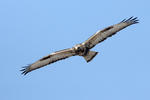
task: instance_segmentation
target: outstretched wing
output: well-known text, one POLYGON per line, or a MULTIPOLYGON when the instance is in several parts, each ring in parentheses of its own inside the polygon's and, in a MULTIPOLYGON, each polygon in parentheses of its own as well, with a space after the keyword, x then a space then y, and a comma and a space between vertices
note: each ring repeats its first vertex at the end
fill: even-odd
POLYGON ((64 59, 69 57, 74 56, 77 54, 75 53, 73 48, 70 49, 67 49, 55 52, 49 55, 44 57, 32 64, 24 67, 23 68, 21 71, 23 71, 22 74, 26 75, 27 73, 31 71, 45 66, 52 63, 56 62, 56 61, 64 59))
POLYGON ((134 17, 130 17, 130 18, 126 20, 127 19, 122 20, 120 23, 113 25, 102 30, 97 32, 82 44, 88 45, 87 46, 90 50, 92 48, 97 44, 103 41, 109 37, 113 35, 117 32, 125 28, 126 27, 131 25, 134 24, 138 23, 137 17, 133 18, 134 17))

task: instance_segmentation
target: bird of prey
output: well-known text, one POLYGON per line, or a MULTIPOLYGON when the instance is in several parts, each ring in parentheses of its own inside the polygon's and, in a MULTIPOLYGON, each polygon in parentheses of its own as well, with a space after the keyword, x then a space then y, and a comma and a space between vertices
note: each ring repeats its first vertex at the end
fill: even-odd
POLYGON ((20 71, 23 71, 22 74, 26 75, 27 73, 39 68, 43 67, 47 65, 55 62, 59 60, 60 60, 73 56, 81 56, 88 62, 89 62, 96 56, 98 52, 93 51, 89 50, 94 47, 94 46, 115 34, 119 31, 133 24, 134 24, 138 23, 139 19, 138 21, 137 17, 130 17, 129 19, 125 19, 118 23, 114 25, 108 27, 102 30, 100 30, 97 32, 92 36, 84 42, 76 45, 75 46, 71 48, 58 51, 55 52, 50 54, 50 55, 44 57, 40 59, 34 63, 30 65, 23 67, 24 68, 20 71))

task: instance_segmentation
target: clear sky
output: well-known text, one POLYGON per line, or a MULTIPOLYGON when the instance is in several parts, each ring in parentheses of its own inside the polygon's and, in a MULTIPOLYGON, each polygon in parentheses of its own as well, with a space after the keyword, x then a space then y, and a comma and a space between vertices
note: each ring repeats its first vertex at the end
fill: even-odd
POLYGON ((0 0, 0 59, 1 63, 0 78, 0 100, 150 100, 150 27, 150 0, 76 0, 0 0), (100 52, 92 61, 88 63, 81 57, 76 56, 55 63, 34 71, 25 76, 21 75, 20 68, 32 63, 44 56, 48 55, 49 53, 74 46, 76 44, 83 42, 97 31, 106 27, 120 22, 122 19, 131 17, 134 16, 139 18, 140 22, 139 24, 133 25, 119 32, 112 37, 97 45, 93 50, 100 52))

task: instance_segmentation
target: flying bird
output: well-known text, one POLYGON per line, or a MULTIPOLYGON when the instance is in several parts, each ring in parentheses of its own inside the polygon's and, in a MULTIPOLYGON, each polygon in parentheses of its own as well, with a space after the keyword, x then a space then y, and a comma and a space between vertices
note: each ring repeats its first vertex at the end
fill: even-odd
POLYGON ((137 17, 130 17, 129 19, 125 19, 120 22, 119 23, 108 27, 102 30, 100 30, 97 32, 92 36, 84 42, 76 45, 75 46, 71 48, 58 51, 55 52, 50 54, 50 55, 44 57, 40 59, 34 63, 24 67, 23 68, 21 71, 22 71, 22 74, 26 75, 27 73, 39 68, 43 67, 47 65, 63 59, 74 56, 81 56, 88 62, 89 62, 99 53, 97 52, 89 50, 94 47, 94 46, 115 34, 119 31, 133 24, 134 24, 138 23, 139 19, 138 21, 137 17))

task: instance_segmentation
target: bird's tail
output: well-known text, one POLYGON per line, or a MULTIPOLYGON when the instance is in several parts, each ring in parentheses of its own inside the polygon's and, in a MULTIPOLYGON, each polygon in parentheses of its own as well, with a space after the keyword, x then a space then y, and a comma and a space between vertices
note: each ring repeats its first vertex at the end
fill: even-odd
POLYGON ((83 56, 86 61, 89 62, 98 54, 98 52, 92 51, 88 51, 88 53, 87 54, 83 56))

